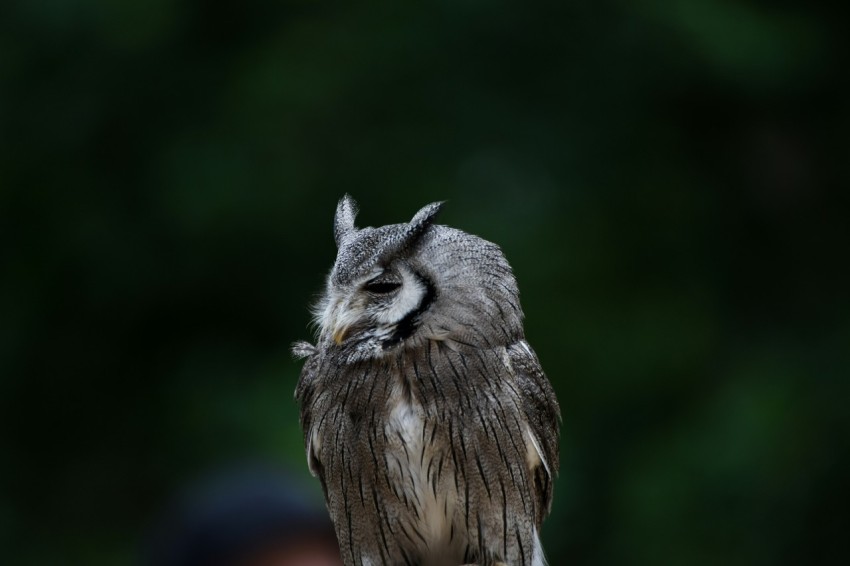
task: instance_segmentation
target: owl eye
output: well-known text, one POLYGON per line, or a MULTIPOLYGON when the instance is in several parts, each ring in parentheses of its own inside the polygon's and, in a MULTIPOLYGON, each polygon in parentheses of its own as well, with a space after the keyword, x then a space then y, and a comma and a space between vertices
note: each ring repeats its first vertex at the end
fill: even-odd
POLYGON ((401 283, 392 281, 375 281, 367 283, 363 288, 368 292, 376 294, 387 294, 393 292, 401 286, 401 283))

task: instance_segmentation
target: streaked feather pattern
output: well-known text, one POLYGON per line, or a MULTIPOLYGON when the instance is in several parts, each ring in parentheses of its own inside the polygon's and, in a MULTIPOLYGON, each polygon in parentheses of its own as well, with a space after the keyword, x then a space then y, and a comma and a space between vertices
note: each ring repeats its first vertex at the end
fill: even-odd
POLYGON ((328 314, 315 347, 301 342, 292 349, 306 360, 296 391, 311 471, 320 478, 346 566, 373 564, 439 566, 473 563, 485 566, 501 563, 534 566, 544 564, 538 531, 552 504, 552 482, 558 470, 559 409, 555 395, 532 349, 524 340, 518 293, 511 270, 497 246, 476 237, 431 222, 436 211, 427 207, 414 217, 415 229, 405 224, 358 231, 353 226, 354 202, 344 198, 337 213, 336 231, 340 252, 322 306, 328 314), (409 270, 428 292, 402 313, 391 297, 362 296, 364 283, 377 272, 392 271, 407 285, 403 270, 409 270), (336 308, 350 308, 346 320, 356 320, 350 335, 339 344, 335 339, 336 308), (398 311, 396 321, 387 317, 394 307, 398 311), (366 241, 357 237, 366 230, 366 241))

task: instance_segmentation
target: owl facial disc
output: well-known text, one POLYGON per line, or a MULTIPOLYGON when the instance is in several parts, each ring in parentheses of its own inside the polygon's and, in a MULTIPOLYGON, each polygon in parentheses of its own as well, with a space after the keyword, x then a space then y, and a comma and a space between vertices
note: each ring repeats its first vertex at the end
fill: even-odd
POLYGON ((426 311, 435 296, 434 286, 426 277, 415 272, 401 260, 385 268, 378 268, 349 288, 332 290, 325 307, 316 316, 323 335, 329 335, 336 345, 371 350, 376 353, 389 349, 403 341, 415 331, 420 315, 426 311))
POLYGON ((316 323, 319 327, 319 347, 334 350, 345 363, 385 356, 436 341, 453 347, 488 346, 496 342, 512 343, 522 336, 522 313, 517 300, 518 292, 511 270, 498 246, 480 238, 446 226, 434 224, 442 203, 432 203, 419 210, 408 223, 359 228, 354 224, 357 206, 347 195, 339 203, 334 223, 334 233, 338 248, 337 258, 327 278, 325 292, 314 310, 316 323))

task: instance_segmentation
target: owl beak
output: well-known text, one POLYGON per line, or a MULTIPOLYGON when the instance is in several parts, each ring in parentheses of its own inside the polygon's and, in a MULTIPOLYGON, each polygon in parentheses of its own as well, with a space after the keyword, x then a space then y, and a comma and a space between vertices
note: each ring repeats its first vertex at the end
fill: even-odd
POLYGON ((337 328, 334 332, 332 336, 333 340, 337 345, 341 345, 347 336, 350 328, 350 326, 343 326, 337 328))

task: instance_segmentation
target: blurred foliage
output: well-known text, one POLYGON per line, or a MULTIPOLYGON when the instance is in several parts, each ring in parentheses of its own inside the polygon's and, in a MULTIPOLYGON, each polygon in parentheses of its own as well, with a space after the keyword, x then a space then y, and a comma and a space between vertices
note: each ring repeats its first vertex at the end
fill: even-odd
POLYGON ((288 355, 288 343, 309 336, 307 308, 335 257, 330 225, 335 201, 346 191, 361 201, 363 225, 403 221, 427 201, 448 199, 441 221, 498 242, 512 261, 522 289, 529 336, 557 390, 564 414, 561 478, 543 538, 552 564, 838 564, 845 548, 850 419, 850 299, 847 276, 848 64, 846 17, 818 3, 708 0, 375 3, 251 0, 240 3, 84 0, 13 1, 0 4, 0 393, 0 545, 7 564, 131 564, 146 529, 178 484, 233 459, 262 458, 290 463, 306 473, 293 391, 300 367, 288 355))

